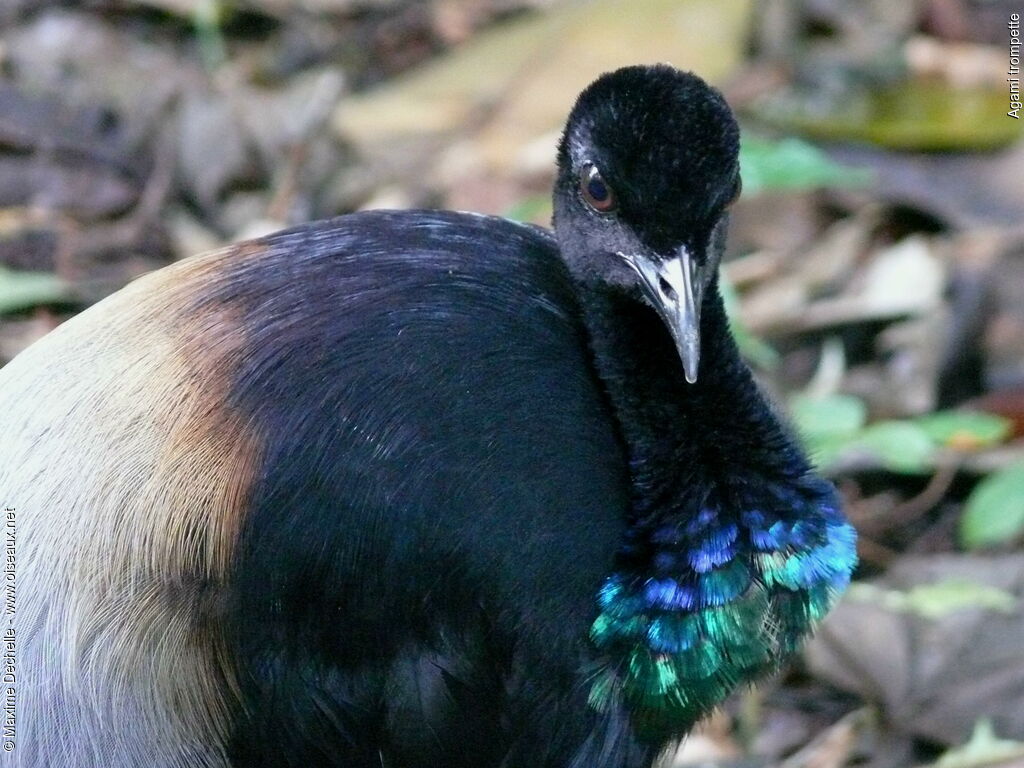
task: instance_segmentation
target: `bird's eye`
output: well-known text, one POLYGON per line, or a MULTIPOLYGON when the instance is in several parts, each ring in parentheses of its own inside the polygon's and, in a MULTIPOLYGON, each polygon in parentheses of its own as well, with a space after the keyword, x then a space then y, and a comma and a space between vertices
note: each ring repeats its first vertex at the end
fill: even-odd
POLYGON ((605 181, 596 167, 588 164, 583 169, 580 179, 580 189, 582 197, 591 208, 600 213, 609 213, 617 208, 617 200, 611 188, 605 181))

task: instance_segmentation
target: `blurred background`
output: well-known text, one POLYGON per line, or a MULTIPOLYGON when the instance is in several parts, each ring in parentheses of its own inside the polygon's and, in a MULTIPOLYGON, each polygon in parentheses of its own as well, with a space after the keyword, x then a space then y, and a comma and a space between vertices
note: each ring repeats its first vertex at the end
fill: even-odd
POLYGON ((629 63, 665 61, 697 72, 722 89, 741 117, 743 196, 735 207, 724 280, 735 331, 752 366, 838 487, 861 536, 858 579, 802 657, 776 678, 733 697, 667 764, 836 768, 843 766, 1024 766, 1024 141, 1011 90, 1011 15, 1024 5, 998 0, 85 0, 0 0, 0 364, 76 312, 147 271, 197 252, 306 221, 372 207, 443 207, 481 211, 546 224, 557 134, 577 92, 601 72, 629 63))

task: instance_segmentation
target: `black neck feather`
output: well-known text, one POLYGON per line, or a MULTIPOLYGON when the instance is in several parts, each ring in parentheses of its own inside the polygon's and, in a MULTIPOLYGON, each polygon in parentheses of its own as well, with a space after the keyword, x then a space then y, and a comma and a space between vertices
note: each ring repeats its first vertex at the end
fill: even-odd
POLYGON ((808 471, 808 464, 756 385, 749 368, 741 359, 715 282, 708 287, 702 313, 702 351, 698 382, 687 384, 678 355, 668 332, 654 310, 619 291, 590 289, 583 299, 598 375, 603 379, 629 451, 634 488, 635 512, 639 518, 672 514, 702 503, 708 492, 723 492, 741 478, 743 483, 794 481, 808 471))

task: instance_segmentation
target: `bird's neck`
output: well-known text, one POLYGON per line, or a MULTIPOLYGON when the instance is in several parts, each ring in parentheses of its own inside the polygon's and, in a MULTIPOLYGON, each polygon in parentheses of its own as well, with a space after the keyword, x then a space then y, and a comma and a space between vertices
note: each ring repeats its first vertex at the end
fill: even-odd
POLYGON ((583 298, 598 375, 603 379, 629 453, 632 485, 632 514, 616 564, 601 590, 591 638, 599 655, 591 690, 591 705, 603 712, 618 702, 630 708, 638 731, 654 739, 679 736, 741 681, 769 669, 796 647, 845 586, 856 560, 853 532, 843 518, 832 486, 812 473, 805 458, 759 392, 731 336, 717 285, 710 287, 702 309, 701 363, 696 384, 687 384, 670 335, 652 310, 618 294, 600 292, 583 298))
POLYGON ((662 513, 672 514, 698 500, 693 496, 732 487, 738 480, 749 486, 751 479, 777 484, 797 479, 809 471, 806 461, 761 394, 733 339, 717 285, 708 288, 702 311, 701 363, 696 383, 686 382, 678 354, 664 323, 652 309, 621 293, 596 292, 586 300, 586 313, 597 372, 603 380, 629 452, 637 516, 662 513))

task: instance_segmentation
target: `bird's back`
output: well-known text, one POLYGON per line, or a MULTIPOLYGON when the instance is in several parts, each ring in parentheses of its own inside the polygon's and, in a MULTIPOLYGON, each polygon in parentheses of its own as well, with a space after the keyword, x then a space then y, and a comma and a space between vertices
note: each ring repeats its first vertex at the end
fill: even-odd
POLYGON ((19 710, 24 729, 18 749, 24 765, 226 766, 230 754, 251 764, 329 765, 332 744, 344 745, 355 714, 379 706, 386 688, 394 748, 426 761, 450 748, 438 741, 438 726, 462 715, 459 686, 472 698, 509 693, 480 672, 495 655, 542 667, 560 642, 567 654, 585 636, 594 593, 607 571, 626 519, 627 467, 612 418, 592 369, 572 290, 552 240, 541 230, 469 214, 373 212, 311 225, 175 264, 140 280, 68 322, 0 370, 0 500, 16 510, 19 539, 17 631, 27 680, 19 710), (312 738, 324 752, 301 754, 312 738), (264 732, 273 723, 279 748, 264 732))

